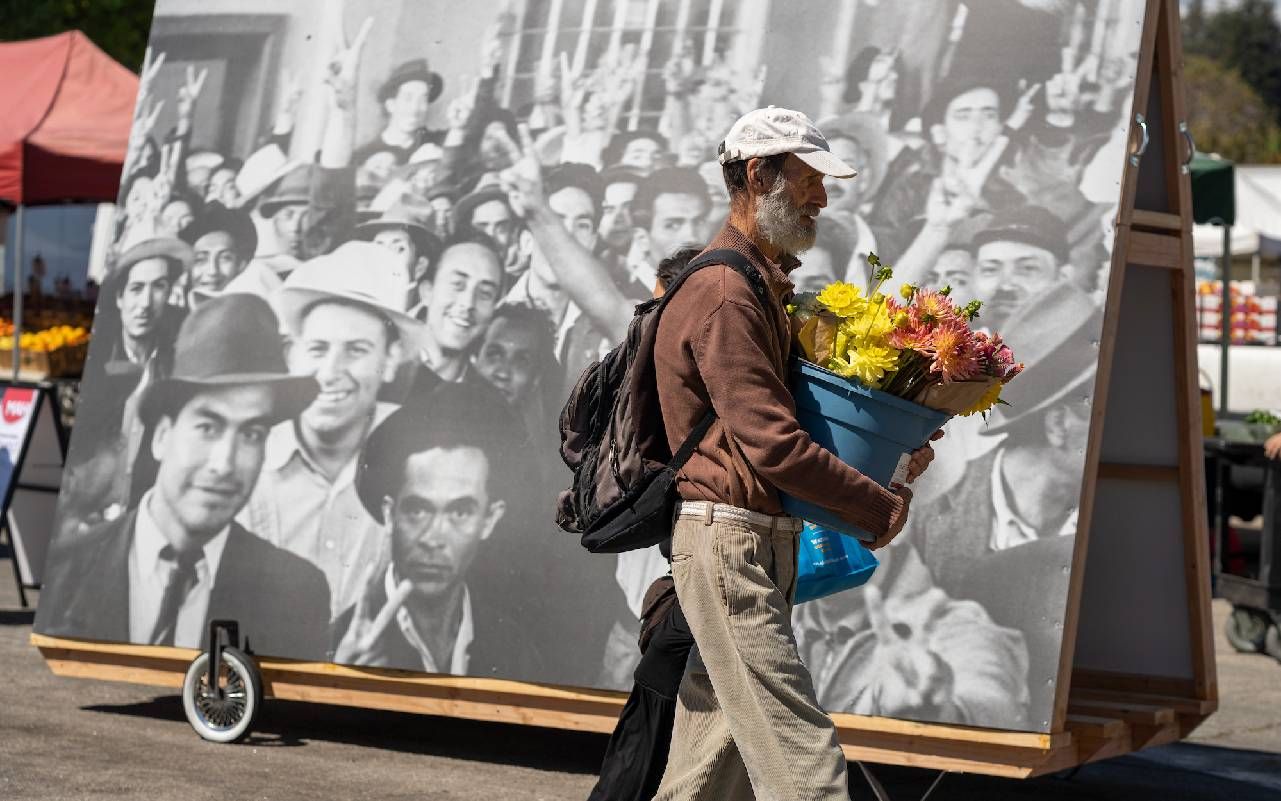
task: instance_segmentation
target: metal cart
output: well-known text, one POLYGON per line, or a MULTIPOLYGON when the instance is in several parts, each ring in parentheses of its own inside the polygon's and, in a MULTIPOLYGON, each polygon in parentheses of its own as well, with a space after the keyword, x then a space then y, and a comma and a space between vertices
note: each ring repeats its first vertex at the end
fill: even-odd
POLYGON ((1213 573, 1216 596, 1227 600, 1234 606, 1224 631, 1231 644, 1241 652, 1266 652, 1281 662, 1281 499, 1281 461, 1266 458, 1261 442, 1207 437, 1205 444, 1210 492, 1214 547, 1213 573), (1242 503, 1260 508, 1264 522, 1257 543, 1252 536, 1234 541, 1229 536, 1228 519, 1242 503), (1253 491, 1261 493, 1261 504, 1243 500, 1240 486, 1232 480, 1234 472, 1239 474, 1243 468, 1262 472, 1261 486, 1253 491))

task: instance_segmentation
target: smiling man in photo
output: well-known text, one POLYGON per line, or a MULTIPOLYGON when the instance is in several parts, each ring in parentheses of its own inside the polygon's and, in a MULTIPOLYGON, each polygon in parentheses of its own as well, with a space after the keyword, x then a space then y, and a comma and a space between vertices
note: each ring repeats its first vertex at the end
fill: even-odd
POLYGON ((504 273, 503 264, 492 240, 479 232, 468 232, 457 235, 446 245, 435 268, 428 271, 418 285, 423 307, 419 315, 426 321, 418 373, 412 394, 419 395, 430 391, 441 383, 456 383, 472 379, 470 357, 492 318, 502 296, 504 273))
POLYGON ((296 556, 267 543, 233 519, 247 501, 260 475, 268 432, 275 422, 295 415, 316 397, 316 381, 289 373, 279 350, 270 346, 277 335, 277 321, 269 306, 260 298, 240 294, 211 299, 190 314, 177 335, 172 375, 147 386, 138 411, 147 431, 147 455, 156 462, 155 480, 128 512, 87 532, 71 545, 57 564, 51 591, 42 598, 42 630, 47 633, 153 645, 201 647, 212 619, 234 619, 260 653, 307 659, 325 659, 328 651, 328 592, 320 572, 296 556), (284 600, 289 604, 289 615, 267 614, 284 600))
POLYGON ((348 242, 329 255, 310 260, 292 274, 280 294, 279 305, 285 325, 291 335, 287 358, 292 374, 315 377, 320 389, 315 401, 294 418, 275 427, 268 438, 262 479, 242 516, 245 525, 270 542, 298 554, 323 570, 329 582, 335 615, 355 600, 357 576, 377 554, 379 547, 372 519, 364 512, 353 487, 357 456, 374 426, 392 411, 391 405, 377 401, 380 389, 395 378, 398 366, 418 349, 423 326, 401 310, 408 280, 400 258, 382 246, 364 242, 348 242))

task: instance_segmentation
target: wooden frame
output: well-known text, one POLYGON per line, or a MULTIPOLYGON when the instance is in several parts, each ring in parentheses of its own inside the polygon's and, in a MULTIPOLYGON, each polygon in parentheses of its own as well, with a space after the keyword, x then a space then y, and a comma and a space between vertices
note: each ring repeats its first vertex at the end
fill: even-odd
MULTIPOLYGON (((1006 731, 844 714, 833 715, 844 751, 850 759, 1014 777, 1039 775, 1183 738, 1218 707, 1209 600, 1209 562, 1196 365, 1190 183, 1182 168, 1179 120, 1183 120, 1178 4, 1173 0, 1148 0, 1132 108, 1149 116, 1155 154, 1124 171, 1094 397, 1107 399, 1120 328, 1122 291, 1129 271, 1157 268, 1168 278, 1172 330, 1173 378, 1177 428, 1177 458, 1170 464, 1103 460, 1106 403, 1095 403, 1087 447, 1072 565, 1063 619, 1064 635, 1049 733, 1006 731), (1088 549, 1098 487, 1108 482, 1160 486, 1177 491, 1190 661, 1187 676, 1128 673, 1075 667, 1088 549), (1142 187, 1145 200, 1159 208, 1135 208, 1142 187)), ((259 659, 267 694, 279 698, 598 732, 611 732, 624 698, 622 693, 517 682, 264 658, 259 659)), ((34 634, 31 638, 55 674, 177 687, 196 650, 60 639, 34 634)))

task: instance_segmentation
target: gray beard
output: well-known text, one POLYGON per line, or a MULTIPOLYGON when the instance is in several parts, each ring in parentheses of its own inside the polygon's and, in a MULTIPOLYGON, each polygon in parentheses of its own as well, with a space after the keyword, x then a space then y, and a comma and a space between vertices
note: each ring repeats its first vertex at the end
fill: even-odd
POLYGON ((802 209, 795 206, 788 194, 784 177, 780 172, 768 193, 758 198, 755 214, 756 229, 764 239, 784 253, 792 255, 797 255, 809 249, 815 244, 817 229, 806 224, 802 209))

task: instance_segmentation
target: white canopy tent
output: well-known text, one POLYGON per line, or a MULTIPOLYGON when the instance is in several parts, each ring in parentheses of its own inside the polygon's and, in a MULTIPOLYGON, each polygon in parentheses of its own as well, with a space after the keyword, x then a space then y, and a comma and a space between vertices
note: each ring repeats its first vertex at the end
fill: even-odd
MULTIPOLYGON (((1234 256, 1247 256, 1261 253, 1265 255, 1281 253, 1281 165, 1239 165, 1235 166, 1236 219, 1231 231, 1231 251, 1234 256)), ((1223 233, 1221 227, 1212 225, 1195 225, 1193 229, 1194 248, 1196 257, 1220 258, 1223 252, 1223 233)))

